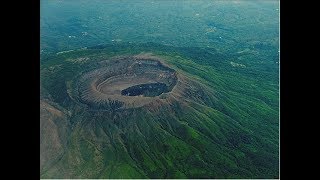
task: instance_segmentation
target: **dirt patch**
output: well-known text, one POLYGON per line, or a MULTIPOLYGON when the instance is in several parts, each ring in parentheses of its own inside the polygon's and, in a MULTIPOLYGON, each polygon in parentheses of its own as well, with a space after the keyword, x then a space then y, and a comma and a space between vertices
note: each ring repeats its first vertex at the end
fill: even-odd
POLYGON ((69 123, 66 114, 62 111, 51 105, 45 100, 40 100, 40 172, 45 172, 45 170, 49 168, 53 165, 56 160, 60 158, 65 150, 69 131, 69 123))

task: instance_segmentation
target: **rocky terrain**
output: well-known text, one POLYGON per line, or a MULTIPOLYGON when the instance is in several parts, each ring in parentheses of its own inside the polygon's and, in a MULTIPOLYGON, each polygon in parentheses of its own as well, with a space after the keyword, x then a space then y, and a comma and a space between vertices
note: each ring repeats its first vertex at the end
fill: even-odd
MULTIPOLYGON (((178 81, 178 77, 175 71, 164 65, 158 58, 150 56, 143 56, 124 57, 119 57, 98 62, 99 68, 93 70, 83 74, 79 80, 78 85, 78 95, 81 102, 89 104, 95 107, 102 106, 110 101, 115 101, 121 103, 124 108, 140 107, 145 105, 154 101, 166 101, 164 97, 170 98, 174 98, 174 94, 177 93, 181 83, 176 87, 175 87, 178 81), (148 97, 140 94, 136 96, 130 96, 130 92, 123 95, 123 90, 148 83, 150 84, 155 83, 162 83, 166 91, 164 96, 158 96, 148 97)), ((147 86, 144 85, 145 92, 149 88, 149 94, 156 90, 161 91, 160 89, 152 88, 151 85, 147 86)), ((141 86, 137 88, 143 88, 141 86)))

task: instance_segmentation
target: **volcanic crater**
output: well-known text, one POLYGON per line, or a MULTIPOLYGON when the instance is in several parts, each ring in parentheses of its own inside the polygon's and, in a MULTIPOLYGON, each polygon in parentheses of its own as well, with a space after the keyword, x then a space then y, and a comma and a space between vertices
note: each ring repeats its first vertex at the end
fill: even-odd
POLYGON ((137 56, 117 57, 99 62, 97 68, 82 75, 79 81, 78 90, 81 102, 85 103, 93 107, 102 106, 111 102, 114 104, 118 104, 119 107, 125 108, 140 107, 154 101, 160 101, 166 98, 168 94, 171 94, 178 81, 178 76, 176 71, 167 65, 157 57, 146 55, 135 55, 137 56))

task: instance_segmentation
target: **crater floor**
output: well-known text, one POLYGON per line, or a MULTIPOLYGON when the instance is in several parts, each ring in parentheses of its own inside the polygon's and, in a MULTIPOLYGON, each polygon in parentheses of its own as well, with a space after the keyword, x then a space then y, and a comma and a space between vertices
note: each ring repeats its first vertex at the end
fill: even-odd
POLYGON ((176 85, 178 80, 177 72, 162 63, 160 59, 152 56, 132 56, 130 57, 122 57, 114 58, 109 60, 101 61, 98 68, 86 73, 81 76, 78 88, 80 99, 83 102, 90 105, 102 105, 111 101, 118 101, 126 107, 140 107, 153 101, 161 99, 159 96, 166 93, 170 93, 176 85))

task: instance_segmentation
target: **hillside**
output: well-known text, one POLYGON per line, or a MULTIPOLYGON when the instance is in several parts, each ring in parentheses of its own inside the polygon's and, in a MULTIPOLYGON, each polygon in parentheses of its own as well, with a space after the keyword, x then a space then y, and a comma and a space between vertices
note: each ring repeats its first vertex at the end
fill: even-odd
POLYGON ((251 52, 246 51, 238 53, 223 53, 213 48, 185 47, 176 47, 150 43, 141 44, 125 43, 118 43, 92 47, 42 56, 40 69, 41 85, 40 107, 41 113, 40 149, 41 153, 40 174, 41 178, 277 178, 279 173, 279 99, 279 66, 274 60, 251 61, 247 57, 251 52))

